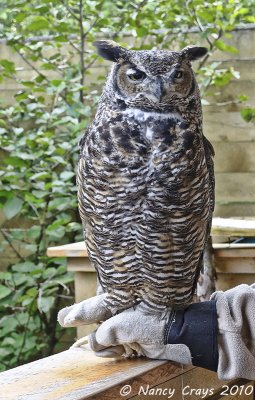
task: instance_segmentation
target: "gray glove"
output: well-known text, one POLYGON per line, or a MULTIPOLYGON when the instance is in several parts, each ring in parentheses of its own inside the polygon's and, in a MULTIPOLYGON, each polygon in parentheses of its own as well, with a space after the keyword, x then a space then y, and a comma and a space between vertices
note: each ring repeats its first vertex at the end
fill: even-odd
POLYGON ((154 359, 163 359, 170 360, 186 364, 192 364, 191 355, 188 347, 183 344, 164 344, 165 327, 171 317, 170 311, 159 314, 151 314, 144 310, 142 303, 133 308, 128 309, 115 316, 111 317, 110 312, 105 312, 105 308, 102 308, 102 295, 89 299, 60 311, 58 316, 58 320, 61 325, 67 327, 104 321, 95 332, 88 336, 77 341, 72 347, 83 347, 92 349, 99 357, 124 357, 145 356, 154 359))
POLYGON ((102 295, 92 297, 77 304, 61 309, 58 314, 58 321, 61 326, 66 327, 73 327, 81 325, 85 325, 94 323, 98 323, 107 319, 112 316, 111 312, 105 307, 104 302, 106 294, 100 294, 102 295))
POLYGON ((236 378, 236 377, 255 380, 255 284, 250 286, 242 284, 225 292, 219 291, 214 293, 211 298, 216 301, 217 312, 218 316, 218 336, 219 358, 218 374, 219 378, 224 380, 236 378))

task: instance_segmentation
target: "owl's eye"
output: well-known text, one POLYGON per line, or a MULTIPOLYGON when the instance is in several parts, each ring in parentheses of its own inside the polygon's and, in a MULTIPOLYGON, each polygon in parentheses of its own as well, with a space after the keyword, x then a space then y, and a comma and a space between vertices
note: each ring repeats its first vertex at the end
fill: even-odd
POLYGON ((137 69, 131 69, 127 71, 127 75, 130 80, 135 81, 143 81, 145 79, 146 75, 145 73, 137 69))
POLYGON ((176 70, 173 75, 174 80, 175 79, 179 79, 183 78, 183 71, 179 70, 176 70))

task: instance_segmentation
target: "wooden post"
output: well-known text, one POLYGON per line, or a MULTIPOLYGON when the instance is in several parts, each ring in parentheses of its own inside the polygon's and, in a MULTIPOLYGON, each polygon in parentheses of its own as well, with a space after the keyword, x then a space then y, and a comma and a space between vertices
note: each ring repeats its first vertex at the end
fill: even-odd
MULTIPOLYGON (((77 303, 84 300, 96 295, 96 273, 89 260, 84 242, 75 243, 61 246, 53 247, 48 248, 47 255, 53 257, 67 257, 67 267, 68 271, 74 272, 75 298, 75 302, 77 303)), ((87 335, 93 331, 97 328, 97 324, 90 324, 77 327, 77 339, 87 335)))

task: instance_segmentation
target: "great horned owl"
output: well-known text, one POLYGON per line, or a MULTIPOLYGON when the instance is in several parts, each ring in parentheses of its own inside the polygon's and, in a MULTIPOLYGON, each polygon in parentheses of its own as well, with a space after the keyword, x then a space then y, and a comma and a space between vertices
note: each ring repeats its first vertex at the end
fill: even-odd
POLYGON ((83 222, 87 247, 90 259, 96 270, 103 291, 107 293, 105 305, 113 314, 142 301, 148 310, 161 311, 168 307, 183 307, 191 301, 203 262, 203 252, 209 234, 214 203, 213 148, 203 135, 201 105, 199 91, 190 62, 205 56, 206 48, 189 46, 180 51, 138 51, 128 50, 114 42, 106 40, 95 41, 99 55, 114 63, 102 95, 95 118, 82 139, 77 181, 80 214, 83 222))

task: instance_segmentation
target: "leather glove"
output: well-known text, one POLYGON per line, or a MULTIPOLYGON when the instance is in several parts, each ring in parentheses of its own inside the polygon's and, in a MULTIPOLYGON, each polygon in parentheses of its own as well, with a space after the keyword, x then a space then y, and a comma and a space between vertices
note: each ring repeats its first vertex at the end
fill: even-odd
POLYGON ((108 295, 102 294, 88 299, 81 302, 68 307, 66 307, 60 310, 57 318, 60 325, 64 327, 73 327, 81 325, 85 325, 94 323, 98 323, 107 319, 112 316, 111 312, 108 310, 104 304, 105 297, 108 295))
POLYGON ((123 357, 145 356, 149 358, 170 360, 186 364, 192 364, 191 354, 188 347, 184 344, 180 343, 176 344, 165 344, 165 339, 166 327, 168 323, 173 323, 172 319, 175 314, 170 311, 159 314, 151 314, 144 310, 142 304, 138 304, 135 308, 130 308, 111 318, 102 323, 97 330, 88 336, 89 347, 95 352, 97 356, 104 357, 123 357))
POLYGON ((72 347, 83 347, 92 349, 99 357, 123 357, 146 356, 150 358, 171 360, 185 364, 192 364, 216 371, 218 363, 217 330, 217 318, 215 301, 210 301, 192 304, 186 310, 173 311, 169 310, 160 314, 150 313, 144 309, 141 303, 114 316, 103 307, 103 295, 92 298, 59 311, 58 319, 61 325, 65 327, 75 326, 97 322, 102 322, 98 329, 87 337, 79 339, 72 347))

